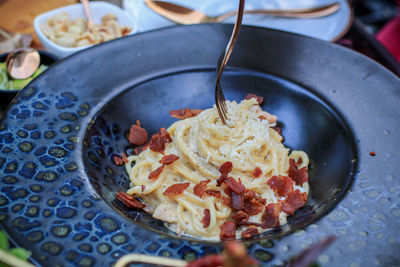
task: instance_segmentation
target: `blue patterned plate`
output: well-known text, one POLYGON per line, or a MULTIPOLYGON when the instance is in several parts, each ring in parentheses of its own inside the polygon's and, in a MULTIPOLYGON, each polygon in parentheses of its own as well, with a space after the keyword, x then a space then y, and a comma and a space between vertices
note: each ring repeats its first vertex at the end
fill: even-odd
MULTIPOLYGON (((128 188, 128 178, 123 168, 113 164, 113 156, 130 150, 125 133, 138 118, 151 134, 161 127, 167 127, 175 120, 168 115, 168 110, 186 107, 205 108, 212 106, 216 62, 230 35, 231 25, 205 25, 165 28, 116 40, 83 51, 55 64, 23 90, 0 124, 0 223, 15 243, 30 250, 35 263, 45 266, 108 266, 127 253, 142 253, 190 260, 203 255, 220 251, 220 244, 179 238, 165 228, 162 223, 142 212, 126 210, 115 198, 117 192, 128 188)), ((356 266, 398 264, 395 254, 399 247, 400 200, 399 157, 400 81, 393 74, 364 56, 334 44, 283 32, 253 27, 244 27, 222 84, 227 99, 240 100, 249 92, 265 96, 265 108, 278 116, 286 139, 285 145, 306 151, 311 157, 310 175, 311 193, 307 205, 296 213, 285 226, 268 231, 246 242, 250 254, 264 264, 281 264, 310 244, 329 234, 335 234, 340 237, 318 261, 327 266, 356 266)))

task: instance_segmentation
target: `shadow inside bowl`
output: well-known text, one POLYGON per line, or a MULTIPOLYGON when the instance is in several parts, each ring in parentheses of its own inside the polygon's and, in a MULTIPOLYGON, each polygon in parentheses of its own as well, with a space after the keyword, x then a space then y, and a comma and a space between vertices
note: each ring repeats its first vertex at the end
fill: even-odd
MULTIPOLYGON (((285 140, 284 145, 292 149, 305 151, 309 155, 310 161, 309 171, 310 193, 307 204, 288 219, 288 224, 268 231, 253 238, 255 240, 282 236, 309 225, 325 215, 337 204, 350 187, 357 165, 357 148, 353 134, 339 113, 325 101, 305 88, 281 78, 252 71, 230 70, 224 74, 222 83, 226 99, 240 101, 250 92, 263 96, 265 100, 262 108, 278 116, 285 140)), ((142 211, 128 210, 114 198, 120 190, 126 191, 129 187, 129 178, 123 166, 119 167, 114 164, 113 157, 122 153, 132 154, 133 151, 126 138, 130 126, 138 119, 151 136, 162 127, 168 128, 175 120, 169 116, 169 110, 183 108, 206 109, 213 106, 215 70, 193 70, 155 78, 129 89, 111 100, 96 116, 86 132, 82 154, 85 169, 95 190, 107 203, 124 216, 131 218, 134 222, 146 228, 178 238, 175 234, 167 229, 163 223, 142 211)))

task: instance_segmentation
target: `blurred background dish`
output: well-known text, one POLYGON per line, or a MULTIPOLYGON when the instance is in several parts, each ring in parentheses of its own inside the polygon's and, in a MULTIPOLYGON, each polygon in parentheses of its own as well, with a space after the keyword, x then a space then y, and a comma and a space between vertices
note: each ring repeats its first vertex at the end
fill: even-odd
MULTIPOLYGON (((67 13, 70 19, 73 20, 77 18, 86 18, 82 5, 83 4, 76 4, 58 8, 47 12, 40 15, 35 18, 34 23, 34 28, 37 35, 41 43, 46 50, 52 53, 61 58, 68 56, 81 50, 89 47, 93 45, 88 45, 76 47, 70 47, 62 46, 50 40, 44 33, 41 27, 41 25, 45 24, 51 18, 64 12, 67 13)), ((114 14, 117 18, 118 23, 122 26, 127 26, 132 30, 127 34, 132 34, 136 32, 136 28, 133 22, 127 13, 123 10, 117 6, 106 2, 102 2, 90 2, 90 8, 92 13, 94 24, 101 24, 101 20, 103 16, 109 13, 114 14)))
MULTIPOLYGON (((341 7, 339 11, 329 16, 311 19, 301 19, 285 18, 262 15, 244 15, 244 25, 258 26, 286 31, 304 35, 328 41, 335 41, 344 35, 350 27, 352 20, 352 10, 347 0, 337 0, 341 7)), ((123 0, 123 6, 135 20, 139 31, 146 31, 169 26, 176 24, 156 13, 147 7, 144 0, 123 0)), ((302 0, 298 1, 284 0, 248 0, 246 3, 246 9, 286 9, 314 7, 335 2, 332 0, 302 0)), ((201 1, 193 0, 175 0, 171 2, 189 7, 204 12, 208 15, 214 16, 236 9, 236 1, 212 0, 205 0, 201 1)), ((224 23, 234 23, 234 17, 225 20, 224 23)))
MULTIPOLYGON (((0 120, 2 117, 2 113, 6 108, 13 98, 17 95, 20 90, 14 90, 6 88, 5 87, 0 85, 0 120)), ((45 66, 47 67, 51 65, 55 62, 57 61, 57 57, 48 52, 44 51, 39 51, 40 58, 41 62, 41 66, 45 66)), ((0 64, 1 64, 5 63, 8 53, 5 53, 0 55, 0 64)), ((0 84, 4 84, 4 81, 1 79, 12 79, 9 77, 4 77, 4 73, 0 70, 0 84)), ((43 68, 39 71, 43 71, 43 68)), ((35 75, 32 75, 36 77, 39 73, 35 76, 35 75)))

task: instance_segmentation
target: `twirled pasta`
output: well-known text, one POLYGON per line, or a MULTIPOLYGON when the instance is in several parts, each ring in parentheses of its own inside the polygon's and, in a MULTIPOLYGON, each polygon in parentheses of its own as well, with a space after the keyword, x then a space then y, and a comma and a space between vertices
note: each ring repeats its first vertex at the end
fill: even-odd
MULTIPOLYGON (((164 154, 146 149, 136 156, 128 156, 128 162, 125 166, 131 181, 131 187, 127 193, 141 198, 146 205, 145 211, 152 213, 154 217, 166 222, 167 227, 179 235, 186 235, 209 240, 219 240, 220 226, 232 217, 234 211, 221 197, 205 194, 200 197, 193 193, 193 188, 202 181, 211 180, 207 185, 207 189, 219 191, 222 196, 226 196, 225 185, 217 186, 217 181, 220 176, 219 168, 226 162, 232 162, 233 168, 229 175, 244 185, 246 189, 254 191, 258 197, 266 199, 266 206, 270 203, 280 203, 285 200, 286 196, 281 196, 267 184, 271 177, 278 176, 288 176, 289 160, 293 159, 300 164, 298 168, 307 167, 309 162, 307 154, 301 151, 292 151, 289 155, 289 150, 283 146, 281 136, 264 117, 269 114, 262 111, 255 98, 250 98, 239 103, 227 101, 227 125, 222 124, 215 107, 205 110, 195 117, 177 121, 168 128, 168 132, 172 138, 172 142, 166 144, 164 154), (149 179, 149 174, 161 166, 160 160, 165 156, 170 154, 179 156, 178 160, 164 167, 157 179, 149 179), (182 193, 175 196, 164 195, 166 188, 177 183, 190 183, 188 187, 182 193), (204 227, 203 221, 205 208, 209 210, 210 219, 208 227, 204 227), (257 167, 261 172, 259 177, 254 177, 254 171, 257 167)), ((307 181, 301 184, 293 185, 293 189, 308 194, 309 188, 307 181)), ((265 207, 262 212, 249 217, 248 221, 261 224, 265 207)), ((288 216, 287 212, 281 211, 279 215, 279 225, 285 224, 288 216)), ((247 227, 238 227, 237 236, 247 227)), ((262 231, 266 230, 258 227, 262 231)))

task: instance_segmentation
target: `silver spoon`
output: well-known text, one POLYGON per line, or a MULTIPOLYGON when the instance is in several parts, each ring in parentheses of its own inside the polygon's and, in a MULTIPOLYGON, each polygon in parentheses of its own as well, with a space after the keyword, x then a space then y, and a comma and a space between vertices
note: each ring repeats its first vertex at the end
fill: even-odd
POLYGON ((32 48, 19 48, 9 53, 6 59, 6 65, 8 73, 12 78, 17 79, 24 79, 28 78, 33 75, 38 68, 40 64, 40 56, 37 50, 32 48))

